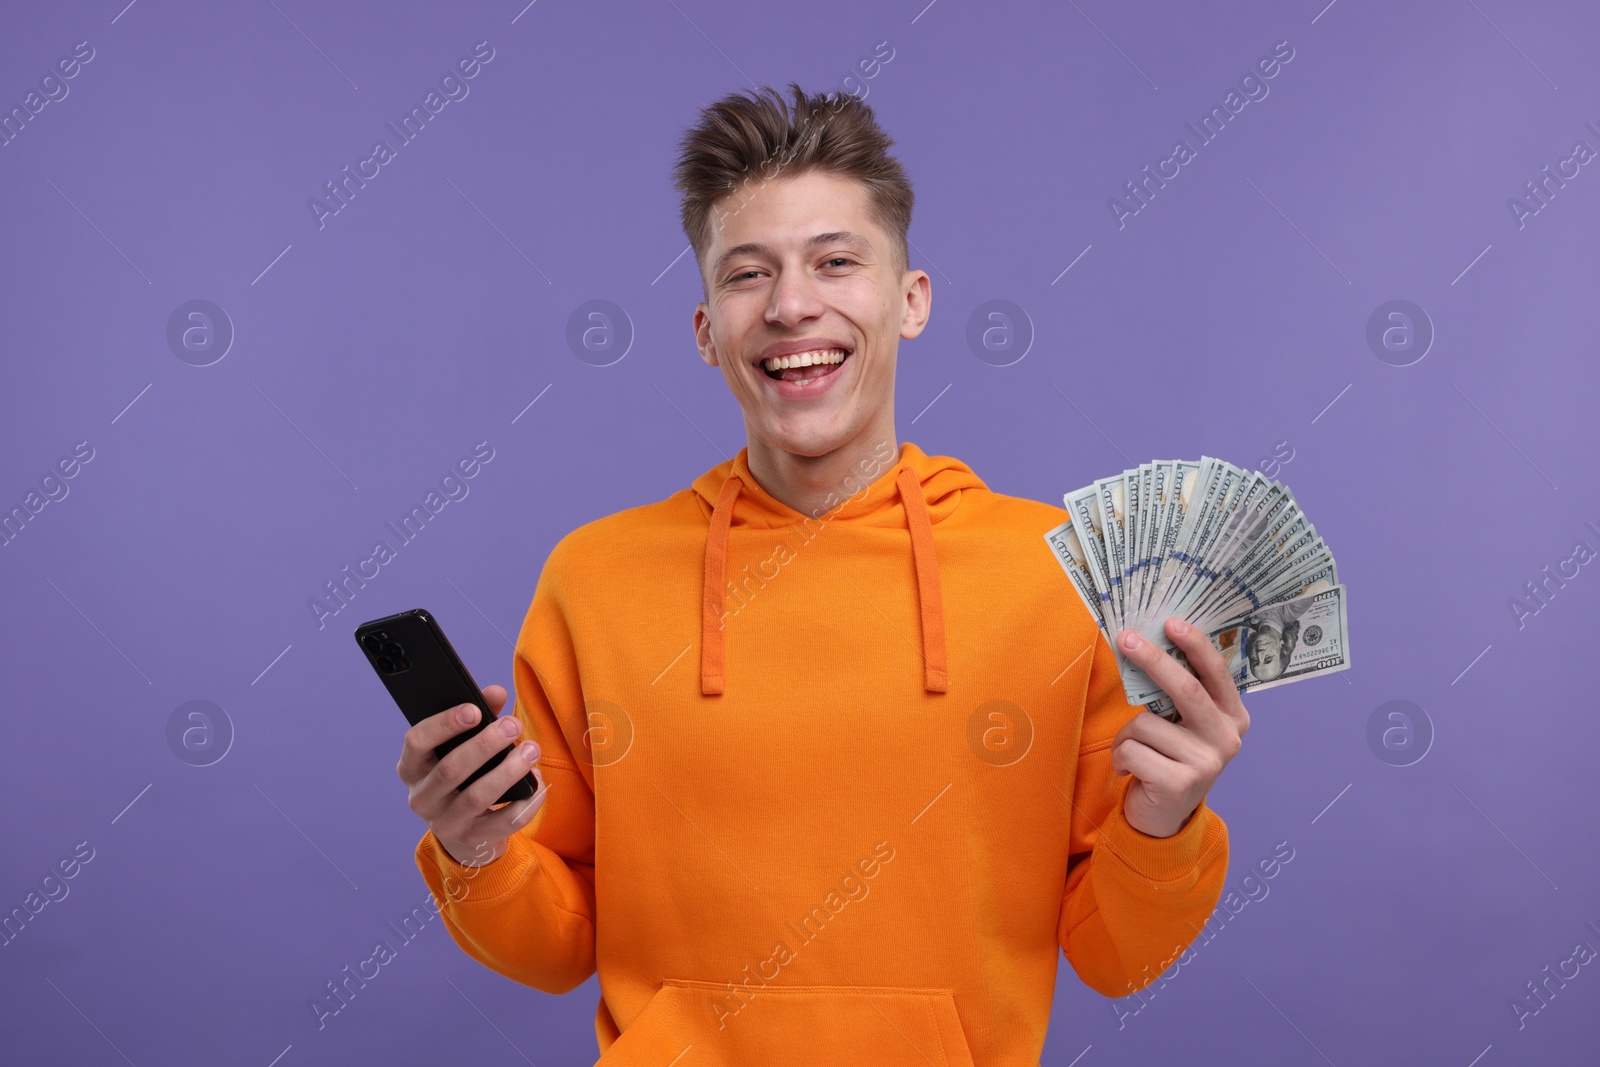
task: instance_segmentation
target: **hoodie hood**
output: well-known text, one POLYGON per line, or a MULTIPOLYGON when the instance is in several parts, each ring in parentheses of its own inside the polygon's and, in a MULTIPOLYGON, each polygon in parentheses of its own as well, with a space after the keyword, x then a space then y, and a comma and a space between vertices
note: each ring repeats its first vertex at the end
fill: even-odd
POLYGON ((955 512, 965 488, 987 488, 970 467, 951 457, 926 455, 915 443, 903 441, 897 462, 863 490, 852 485, 853 494, 830 511, 811 518, 772 497, 749 472, 747 445, 733 458, 700 475, 692 485, 708 521, 702 592, 701 693, 711 697, 724 691, 723 606, 728 569, 728 531, 730 527, 773 528, 809 521, 906 528, 915 569, 920 616, 925 689, 930 692, 948 692, 948 668, 945 644, 945 622, 933 526, 955 512))

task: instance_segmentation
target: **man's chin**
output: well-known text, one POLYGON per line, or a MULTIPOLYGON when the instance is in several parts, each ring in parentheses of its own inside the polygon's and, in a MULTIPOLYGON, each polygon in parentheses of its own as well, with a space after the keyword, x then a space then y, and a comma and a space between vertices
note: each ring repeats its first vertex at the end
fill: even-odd
POLYGON ((796 425, 792 423, 781 427, 771 427, 763 436, 771 447, 797 456, 818 457, 826 455, 843 446, 851 438, 849 433, 832 425, 796 425))

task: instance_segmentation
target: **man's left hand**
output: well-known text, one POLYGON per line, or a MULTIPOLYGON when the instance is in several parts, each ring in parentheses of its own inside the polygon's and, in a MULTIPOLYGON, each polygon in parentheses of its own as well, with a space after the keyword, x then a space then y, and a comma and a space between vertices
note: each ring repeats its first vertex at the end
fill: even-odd
POLYGON ((1149 675, 1173 699, 1183 720, 1177 724, 1152 713, 1137 714, 1120 729, 1112 744, 1112 763, 1117 775, 1132 773, 1136 778, 1124 796, 1124 816, 1134 828, 1153 837, 1168 837, 1178 832, 1237 752, 1249 727, 1249 718, 1223 658, 1206 635, 1174 616, 1165 625, 1166 634, 1180 648, 1199 676, 1190 673, 1173 657, 1131 631, 1124 630, 1118 637, 1120 651, 1149 675))

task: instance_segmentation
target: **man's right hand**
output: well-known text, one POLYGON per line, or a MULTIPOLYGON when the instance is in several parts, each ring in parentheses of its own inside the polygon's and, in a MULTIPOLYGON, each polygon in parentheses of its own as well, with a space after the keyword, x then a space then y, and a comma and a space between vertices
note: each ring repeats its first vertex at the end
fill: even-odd
MULTIPOLYGON (((541 749, 531 738, 505 757, 502 764, 459 793, 455 788, 496 752, 515 743, 523 728, 515 715, 502 716, 475 737, 457 746, 440 760, 433 749, 477 724, 480 712, 476 705, 464 704, 435 714, 406 730, 397 772, 409 790, 409 806, 426 824, 453 859, 466 866, 483 866, 503 856, 509 836, 529 823, 544 803, 547 791, 536 767, 541 749), (540 784, 533 798, 492 808, 498 797, 531 770, 540 784)), ((509 697, 504 687, 491 685, 482 692, 497 717, 509 697)))

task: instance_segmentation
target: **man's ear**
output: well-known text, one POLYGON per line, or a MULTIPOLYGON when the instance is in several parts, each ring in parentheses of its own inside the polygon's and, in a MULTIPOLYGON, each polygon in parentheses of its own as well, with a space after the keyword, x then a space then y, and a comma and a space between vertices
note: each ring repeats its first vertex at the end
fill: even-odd
POLYGON ((932 294, 931 279, 924 270, 908 271, 909 285, 903 296, 905 306, 900 338, 908 340, 915 339, 923 330, 931 314, 931 304, 932 294))
POLYGON ((720 360, 711 331, 707 303, 701 302, 696 307, 693 317, 692 326, 700 356, 707 365, 715 367, 720 365, 720 360))

